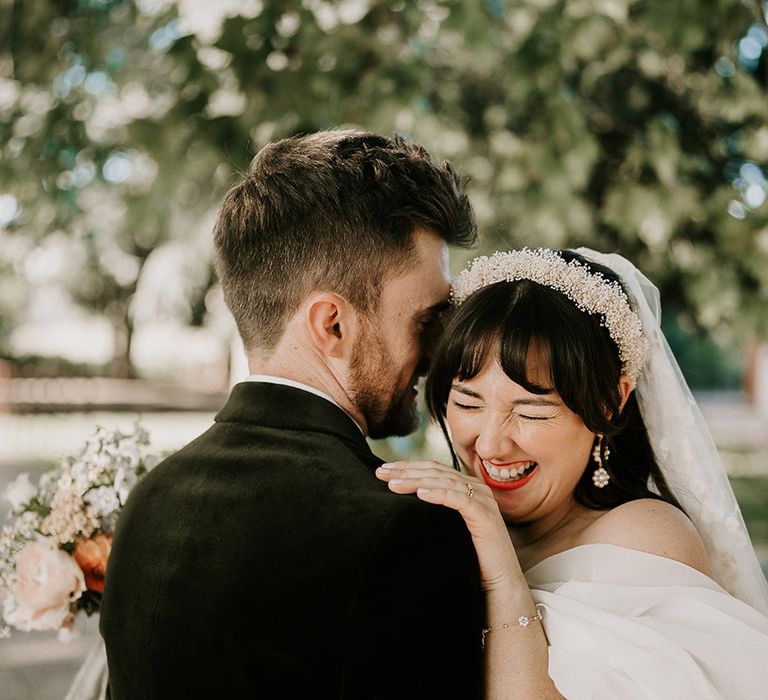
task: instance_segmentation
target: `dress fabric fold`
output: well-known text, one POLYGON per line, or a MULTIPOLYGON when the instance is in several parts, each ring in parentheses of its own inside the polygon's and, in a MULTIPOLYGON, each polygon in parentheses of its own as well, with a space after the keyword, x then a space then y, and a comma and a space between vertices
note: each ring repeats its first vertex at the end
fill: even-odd
POLYGON ((627 699, 726 698, 730 700, 764 698, 768 688, 768 617, 727 593, 709 577, 674 560, 614 545, 582 545, 547 558, 526 571, 526 576, 536 603, 545 606, 543 623, 549 642, 549 671, 559 691, 570 700, 616 697, 627 699))

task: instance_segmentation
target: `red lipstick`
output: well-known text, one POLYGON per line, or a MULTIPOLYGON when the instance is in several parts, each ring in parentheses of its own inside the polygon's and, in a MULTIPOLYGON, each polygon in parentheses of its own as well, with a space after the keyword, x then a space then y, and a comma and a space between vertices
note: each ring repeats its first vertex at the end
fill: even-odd
POLYGON ((492 489, 504 491, 509 491, 518 489, 526 485, 533 477, 537 472, 538 464, 526 475, 518 480, 501 482, 497 481, 490 476, 484 467, 480 457, 476 455, 479 470, 482 477, 486 484, 492 489))

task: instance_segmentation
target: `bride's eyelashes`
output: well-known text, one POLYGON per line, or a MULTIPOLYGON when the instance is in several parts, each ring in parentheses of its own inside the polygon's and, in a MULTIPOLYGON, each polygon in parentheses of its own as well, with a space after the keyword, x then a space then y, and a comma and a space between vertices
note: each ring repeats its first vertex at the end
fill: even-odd
MULTIPOLYGON (((556 416, 535 416, 513 412, 512 411, 512 416, 529 421, 545 421, 553 419, 556 416)), ((451 404, 456 408, 463 411, 476 411, 484 407, 481 405, 473 405, 461 403, 452 399, 451 404)))
POLYGON ((452 400, 451 403, 452 405, 460 410, 471 411, 480 409, 483 407, 480 405, 474 405, 464 404, 454 400, 452 400))
POLYGON ((545 421, 550 420, 556 416, 534 416, 521 414, 517 413, 513 413, 513 415, 519 418, 530 421, 545 421))

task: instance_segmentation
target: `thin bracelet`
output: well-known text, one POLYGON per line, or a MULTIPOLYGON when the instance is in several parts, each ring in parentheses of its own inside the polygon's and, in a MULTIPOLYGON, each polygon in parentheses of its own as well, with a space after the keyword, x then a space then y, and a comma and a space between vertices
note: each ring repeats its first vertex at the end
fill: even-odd
MULTIPOLYGON (((520 616, 517 621, 517 625, 523 627, 527 627, 534 622, 542 622, 542 613, 540 608, 543 608, 543 604, 537 604, 535 613, 532 617, 520 616)), ((509 629, 512 625, 510 623, 506 623, 496 627, 483 628, 482 633, 482 638, 481 642, 483 650, 485 647, 485 641, 488 634, 494 631, 505 629, 509 629)))

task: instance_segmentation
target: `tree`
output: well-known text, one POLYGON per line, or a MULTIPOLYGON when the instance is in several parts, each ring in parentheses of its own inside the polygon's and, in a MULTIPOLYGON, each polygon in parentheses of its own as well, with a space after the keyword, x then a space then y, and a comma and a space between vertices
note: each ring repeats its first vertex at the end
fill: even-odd
POLYGON ((441 31, 443 64, 436 74, 459 85, 460 100, 445 100, 443 84, 434 85, 433 111, 460 125, 469 139, 457 158, 468 165, 475 184, 475 196, 486 232, 486 246, 507 246, 510 242, 560 246, 584 242, 600 249, 618 250, 637 262, 661 286, 667 306, 684 314, 692 324, 715 334, 744 333, 757 322, 765 332, 768 284, 766 253, 765 161, 768 157, 764 55, 755 73, 740 66, 739 39, 749 30, 765 43, 768 37, 743 2, 714 1, 705 13, 698 2, 552 2, 524 4, 494 19, 494 48, 480 38, 475 45, 457 23, 453 34, 441 31), (471 66, 457 58, 460 45, 473 52, 486 51, 471 66))
MULTIPOLYGON (((351 123, 384 132, 398 130, 452 160, 469 178, 485 250, 522 245, 588 245, 627 254, 661 286, 666 305, 686 323, 727 340, 768 330, 768 211, 764 165, 768 157, 766 31, 759 2, 713 0, 705 12, 696 0, 539 0, 533 1, 383 0, 229 0, 203 6, 188 0, 64 0, 48 3, 0 0, 10 19, 0 48, 0 132, 4 144, 0 189, 13 194, 18 211, 1 231, 6 241, 19 236, 32 243, 12 246, 17 251, 63 231, 75 264, 67 284, 79 301, 114 318, 124 373, 132 326, 131 300, 149 256, 169 241, 182 241, 203 258, 215 203, 266 141, 295 133, 351 123)), ((203 269, 189 285, 189 320, 202 320, 201 301, 213 277, 203 269)))

